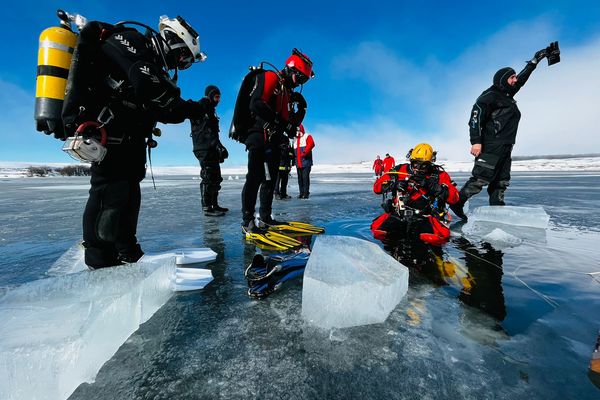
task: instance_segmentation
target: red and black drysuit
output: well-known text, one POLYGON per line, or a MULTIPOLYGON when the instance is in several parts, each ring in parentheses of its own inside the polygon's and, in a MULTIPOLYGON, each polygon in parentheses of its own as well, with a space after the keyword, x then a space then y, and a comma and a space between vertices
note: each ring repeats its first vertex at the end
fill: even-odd
POLYGON ((137 224, 141 201, 140 182, 145 176, 147 143, 157 122, 169 123, 182 122, 185 118, 206 114, 201 106, 181 99, 179 89, 163 69, 163 62, 157 55, 149 38, 134 29, 97 22, 90 22, 81 32, 75 55, 79 60, 73 75, 72 86, 65 99, 63 118, 67 132, 72 131, 80 124, 87 121, 95 121, 104 109, 104 118, 111 114, 112 118, 106 122, 105 127, 108 136, 107 153, 102 162, 93 162, 91 166, 91 186, 83 217, 83 235, 85 251, 85 263, 92 268, 101 268, 136 261, 144 254, 136 238, 137 224))
POLYGON ((373 189, 375 193, 380 194, 385 191, 391 191, 392 195, 391 204, 384 204, 385 213, 376 218, 371 225, 371 229, 376 239, 381 240, 400 238, 414 239, 419 238, 423 241, 435 245, 442 245, 450 236, 450 230, 444 221, 446 217, 445 204, 454 204, 459 200, 459 194, 448 174, 440 167, 432 165, 429 172, 425 174, 416 174, 409 164, 401 164, 391 169, 392 174, 386 173, 375 182, 373 189), (394 207, 398 201, 396 195, 400 190, 408 194, 404 205, 411 209, 420 211, 409 218, 399 215, 394 207))
POLYGON ((273 71, 266 70, 256 75, 249 107, 255 121, 254 125, 248 130, 248 136, 245 143, 248 154, 248 170, 245 183, 242 192, 242 215, 244 227, 254 219, 255 207, 258 194, 260 189, 260 202, 259 215, 261 220, 269 221, 271 217, 275 178, 277 177, 280 160, 280 146, 283 141, 288 141, 287 132, 295 132, 304 117, 306 110, 306 103, 301 94, 291 91, 291 85, 287 84, 287 78, 273 71), (298 110, 294 112, 293 103, 298 103, 298 110))

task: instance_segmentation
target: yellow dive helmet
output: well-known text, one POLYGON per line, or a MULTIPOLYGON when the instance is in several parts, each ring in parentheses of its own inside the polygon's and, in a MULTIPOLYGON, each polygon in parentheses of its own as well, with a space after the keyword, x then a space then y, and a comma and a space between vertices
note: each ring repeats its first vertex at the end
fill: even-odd
POLYGON ((436 157, 436 152, 434 152, 432 146, 426 143, 421 143, 416 145, 413 149, 409 150, 407 157, 410 161, 427 162, 434 162, 436 157))

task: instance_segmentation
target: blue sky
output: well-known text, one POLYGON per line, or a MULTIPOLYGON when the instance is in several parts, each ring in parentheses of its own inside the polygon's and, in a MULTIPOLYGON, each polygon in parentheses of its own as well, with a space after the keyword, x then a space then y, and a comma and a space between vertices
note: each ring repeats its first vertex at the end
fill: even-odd
MULTIPOLYGON (((317 77, 305 86, 304 93, 309 103, 305 126, 314 138, 316 163, 358 162, 388 152, 400 160, 415 143, 428 141, 438 149, 441 158, 468 159, 468 138, 467 121, 473 100, 490 84, 493 73, 504 65, 520 69, 535 51, 546 46, 550 41, 559 40, 563 54, 563 62, 549 68, 544 61, 517 98, 523 114, 515 154, 532 154, 600 152, 600 137, 597 126, 600 80, 600 1, 528 1, 501 4, 497 2, 441 2, 416 0, 409 2, 394 1, 330 3, 322 1, 282 2, 198 2, 50 1, 11 3, 5 10, 5 27, 13 29, 0 44, 4 57, 0 71, 0 105, 3 110, 0 120, 0 161, 71 162, 60 149, 62 143, 35 131, 33 117, 38 37, 43 28, 56 24, 56 8, 102 21, 136 20, 155 26, 160 15, 183 16, 199 32, 202 48, 208 55, 208 60, 181 73, 179 83, 184 98, 201 98, 206 84, 216 84, 222 89, 223 99, 218 109, 221 119, 222 141, 232 154, 226 165, 242 165, 246 162, 243 146, 229 140, 227 134, 237 90, 248 66, 266 60, 281 67, 293 47, 299 47, 312 58, 317 77)), ((152 160, 156 165, 194 165, 188 121, 180 125, 166 125, 152 160)))

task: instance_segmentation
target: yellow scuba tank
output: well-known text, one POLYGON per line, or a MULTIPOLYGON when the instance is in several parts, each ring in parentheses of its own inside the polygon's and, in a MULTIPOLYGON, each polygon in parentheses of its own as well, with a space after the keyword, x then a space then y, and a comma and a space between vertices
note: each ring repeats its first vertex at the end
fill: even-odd
POLYGON ((59 9, 57 15, 61 21, 61 26, 46 28, 40 35, 39 42, 37 76, 36 81, 36 98, 34 116, 36 123, 36 129, 47 134, 55 133, 57 137, 62 136, 63 126, 61 117, 66 85, 74 49, 76 45, 78 35, 72 30, 70 21, 77 17, 86 20, 79 16, 72 16, 59 9))

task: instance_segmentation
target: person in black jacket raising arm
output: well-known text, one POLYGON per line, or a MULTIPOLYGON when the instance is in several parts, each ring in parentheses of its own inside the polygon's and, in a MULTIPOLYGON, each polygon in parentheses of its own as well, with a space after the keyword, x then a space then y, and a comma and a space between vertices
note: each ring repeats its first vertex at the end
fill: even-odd
POLYGON ((471 148, 470 152, 475 158, 475 164, 470 178, 461 189, 459 202, 451 206, 452 211, 463 220, 467 219, 463 209, 465 202, 472 196, 477 194, 487 185, 490 205, 505 205, 504 194, 510 182, 511 154, 516 138, 518 126, 521 116, 514 95, 523 87, 538 64, 544 57, 549 57, 549 65, 558 62, 558 43, 554 42, 548 47, 538 51, 518 75, 513 68, 506 67, 499 70, 495 73, 492 86, 483 92, 477 99, 472 109, 469 124, 471 148))

